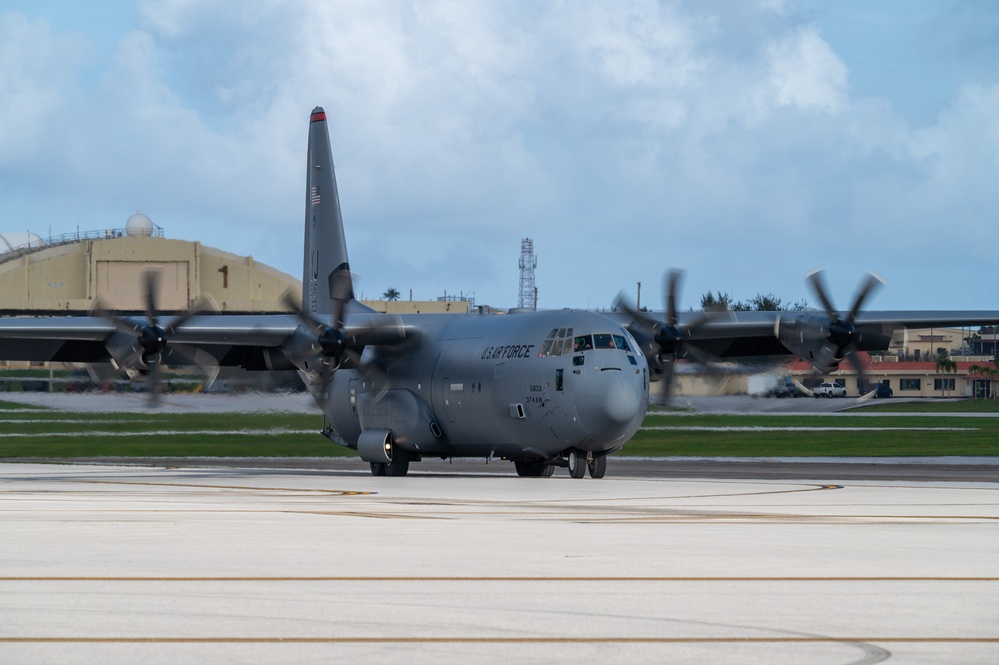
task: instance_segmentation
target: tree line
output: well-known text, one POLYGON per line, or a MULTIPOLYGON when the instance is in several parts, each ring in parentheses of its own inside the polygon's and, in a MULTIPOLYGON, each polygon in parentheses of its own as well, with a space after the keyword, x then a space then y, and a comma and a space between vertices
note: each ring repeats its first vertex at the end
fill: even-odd
POLYGON ((708 291, 701 296, 700 305, 702 311, 803 311, 809 309, 809 303, 804 299, 794 302, 786 302, 772 293, 758 293, 752 298, 746 301, 736 300, 726 292, 717 291, 713 292, 708 291))

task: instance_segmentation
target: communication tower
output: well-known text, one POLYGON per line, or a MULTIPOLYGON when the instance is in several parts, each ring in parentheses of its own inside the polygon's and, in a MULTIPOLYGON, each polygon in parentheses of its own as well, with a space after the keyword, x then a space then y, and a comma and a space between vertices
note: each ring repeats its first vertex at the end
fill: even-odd
POLYGON ((537 262, 533 249, 533 239, 526 238, 521 240, 521 254, 519 263, 520 271, 518 307, 537 310, 537 290, 535 282, 535 270, 537 262))

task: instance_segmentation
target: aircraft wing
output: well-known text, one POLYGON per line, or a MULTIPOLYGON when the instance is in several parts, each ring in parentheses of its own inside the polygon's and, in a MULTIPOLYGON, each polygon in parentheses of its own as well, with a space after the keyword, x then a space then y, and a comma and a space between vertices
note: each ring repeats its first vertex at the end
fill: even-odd
MULTIPOLYGON (((829 343, 831 318, 824 312, 816 310, 772 312, 725 312, 714 315, 690 334, 686 341, 718 358, 796 354, 807 360, 807 353, 799 353, 803 345, 829 343)), ((893 335, 897 330, 912 329, 976 327, 984 325, 999 325, 999 311, 871 311, 858 313, 853 321, 854 331, 849 342, 862 351, 886 351, 893 335)), ((693 320, 699 313, 684 313, 679 316, 681 326, 685 320, 693 320)), ((850 312, 838 312, 837 316, 842 322, 848 318, 850 312)))
MULTIPOLYGON (((198 353, 209 353, 213 363, 225 367, 240 367, 247 370, 294 370, 296 350, 316 345, 316 335, 294 314, 231 315, 227 314, 200 314, 187 317, 174 331, 167 322, 160 325, 168 331, 163 350, 165 364, 176 365, 198 364, 191 356, 198 353)), ((120 366, 127 367, 138 362, 143 350, 142 336, 150 322, 143 317, 123 317, 67 316, 63 317, 24 317, 0 318, 0 359, 8 360, 98 363, 115 361, 120 366)), ((406 337, 407 331, 395 315, 361 314, 352 317, 350 325, 342 329, 350 345, 381 344, 396 342, 406 337)))
POLYGON ((864 363, 858 353, 888 350, 893 335, 897 330, 994 325, 999 325, 999 311, 881 311, 861 312, 857 303, 851 311, 819 310, 765 312, 722 312, 716 313, 667 311, 658 313, 637 311, 624 301, 619 318, 636 339, 652 372, 650 378, 654 381, 665 380, 668 389, 676 360, 683 359, 706 363, 714 358, 793 355, 810 364, 818 375, 826 375, 838 368, 845 359, 863 377, 864 363))
MULTIPOLYGON (((111 361, 115 346, 139 348, 137 336, 133 337, 122 331, 121 327, 102 317, 76 317, 0 318, 0 357, 9 360, 98 363, 111 361)), ((198 315, 190 318, 170 336, 169 343, 191 345, 207 350, 222 366, 240 366, 246 369, 266 369, 265 355, 269 352, 280 354, 280 345, 293 335, 300 324, 296 317, 288 315, 198 315)), ((138 334, 146 322, 142 317, 123 317, 120 321, 133 324, 138 334)), ((171 363, 188 364, 181 358, 171 358, 171 363)))

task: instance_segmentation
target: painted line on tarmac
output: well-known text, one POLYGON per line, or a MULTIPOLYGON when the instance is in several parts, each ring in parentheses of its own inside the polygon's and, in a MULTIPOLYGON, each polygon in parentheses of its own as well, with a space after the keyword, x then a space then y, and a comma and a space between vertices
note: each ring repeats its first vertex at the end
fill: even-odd
POLYGON ((67 424, 120 424, 149 423, 148 419, 82 419, 76 418, 66 419, 52 418, 48 413, 45 417, 30 419, 4 419, 0 418, 0 425, 17 424, 48 424, 52 425, 67 424))
MULTIPOLYGON (((613 500, 630 501, 639 500, 643 501, 669 499, 712 498, 810 492, 846 489, 844 485, 832 484, 809 484, 803 487, 794 487, 790 489, 780 489, 744 492, 733 492, 662 497, 623 497, 619 499, 582 499, 543 501, 543 505, 564 503, 573 504, 595 501, 608 501, 613 500)), ((275 488, 261 487, 217 485, 207 485, 192 483, 169 483, 149 481, 81 480, 74 478, 70 478, 65 481, 96 484, 126 485, 160 487, 178 487, 192 489, 208 488, 213 489, 235 489, 256 491, 307 492, 329 492, 347 495, 376 495, 375 491, 351 491, 312 489, 275 488)), ((522 506, 529 508, 538 505, 537 500, 508 502, 515 506, 522 506)), ((465 505, 475 505, 483 502, 470 502, 465 505)), ((452 501, 447 503, 435 505, 452 505, 452 501)), ((496 514, 493 510, 483 514, 496 514)), ((779 486, 787 486, 787 483, 778 483, 779 486)), ((456 511, 460 514, 466 514, 466 511, 456 511)), ((522 514, 522 510, 511 514, 522 514)))
POLYGON ((377 492, 313 488, 291 488, 224 485, 209 485, 193 483, 176 483, 129 481, 91 480, 66 479, 67 482, 75 482, 91 484, 98 484, 157 487, 176 487, 188 489, 213 489, 270 492, 281 492, 331 494, 339 496, 364 496, 377 494, 377 492))
POLYGON ((782 431, 819 432, 831 431, 856 432, 860 431, 867 432, 898 431, 981 431, 981 428, 967 427, 862 427, 852 426, 848 427, 814 426, 680 426, 650 426, 648 427, 640 427, 640 431, 685 431, 742 432, 778 432, 782 431))
POLYGON ((689 514, 605 517, 578 517, 565 520, 585 524, 631 524, 654 523, 711 524, 721 522, 739 522, 745 524, 752 524, 770 525, 775 523, 824 524, 877 524, 881 525, 894 524, 952 524, 960 522, 974 522, 988 523, 999 521, 999 517, 986 516, 936 515, 919 516, 875 515, 825 515, 803 514, 753 513, 689 513, 689 514))
POLYGON ((603 582, 618 583, 622 582, 659 583, 765 583, 858 582, 883 582, 998 583, 999 577, 992 576, 537 576, 375 576, 355 575, 351 576, 0 576, 0 582, 248 582, 417 582, 573 582, 584 583, 603 582))
POLYGON ((21 643, 141 644, 150 643, 181 644, 210 644, 214 643, 239 644, 285 643, 292 644, 604 644, 791 644, 796 643, 811 644, 849 643, 982 644, 999 643, 999 637, 944 637, 857 636, 775 637, 602 637, 569 636, 533 637, 423 637, 389 636, 300 637, 286 636, 236 637, 61 637, 0 637, 0 643, 16 644, 21 643))
POLYGON ((264 429, 212 430, 162 430, 128 431, 105 431, 30 433, 17 432, 13 433, 2 433, 4 438, 74 437, 85 435, 89 437, 97 436, 104 437, 159 437, 188 435, 209 436, 236 435, 259 436, 298 435, 313 435, 318 433, 318 429, 300 430, 281 428, 264 429))

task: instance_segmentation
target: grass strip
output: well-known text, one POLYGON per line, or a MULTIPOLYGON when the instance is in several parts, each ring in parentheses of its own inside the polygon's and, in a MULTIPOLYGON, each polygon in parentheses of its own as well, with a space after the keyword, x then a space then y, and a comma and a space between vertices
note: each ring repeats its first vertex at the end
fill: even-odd
POLYGON ((995 456, 999 454, 996 430, 960 431, 942 429, 930 431, 895 431, 887 432, 875 430, 853 431, 766 431, 762 432, 738 430, 719 431, 647 430, 639 431, 618 455, 631 456, 775 457, 843 457, 995 456))
MULTIPOLYGON (((645 420, 645 427, 666 429, 643 429, 617 454, 625 456, 771 457, 850 456, 999 456, 999 418, 934 414, 923 411, 895 410, 903 415, 876 417, 853 415, 811 415, 651 413, 645 420)), ((282 457, 355 455, 321 436, 322 415, 294 413, 77 413, 46 410, 13 412, 0 406, 0 458, 159 457, 282 457)), ((896 409, 907 405, 891 404, 896 409)))
POLYGON ((893 402, 888 400, 868 404, 858 409, 865 412, 884 413, 937 413, 941 414, 952 413, 999 413, 999 400, 987 399, 963 399, 965 400, 944 401, 893 402))

